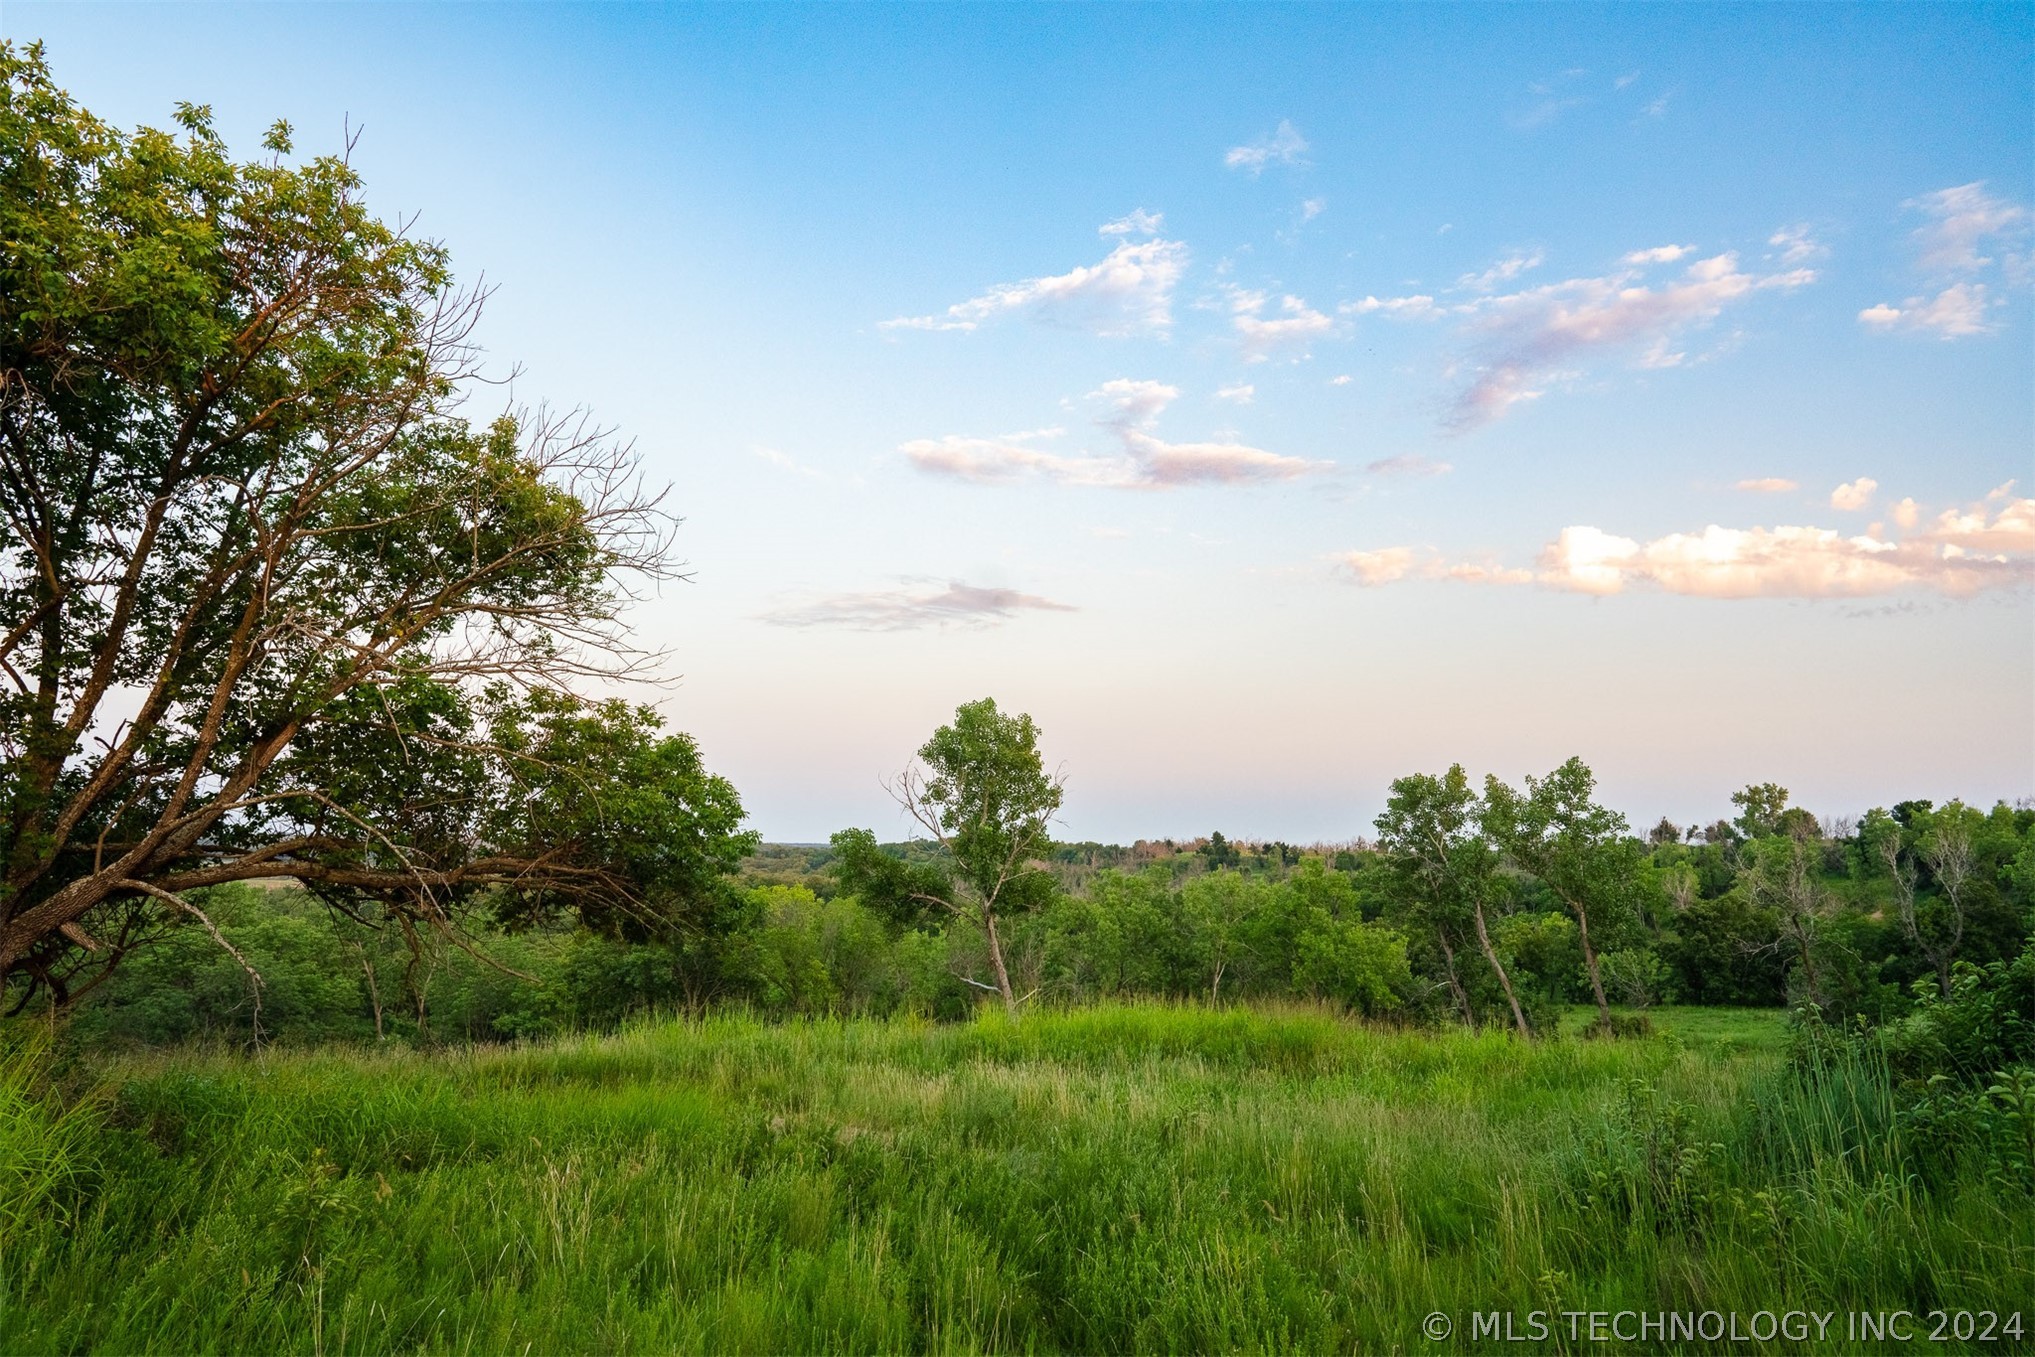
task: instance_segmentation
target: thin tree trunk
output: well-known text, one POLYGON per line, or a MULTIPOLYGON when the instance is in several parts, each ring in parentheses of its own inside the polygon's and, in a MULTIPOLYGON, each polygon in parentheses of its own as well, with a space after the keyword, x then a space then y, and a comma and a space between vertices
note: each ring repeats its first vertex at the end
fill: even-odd
POLYGON ((1794 936, 1809 998, 1820 1009, 1826 1007, 1819 979, 1814 965, 1809 936, 1800 920, 1795 920, 1789 930, 1794 936))
POLYGON ((1586 909, 1579 902, 1571 902, 1579 924, 1579 935, 1600 1016, 1603 1030, 1608 1034, 1612 1029, 1611 1017, 1596 954, 1589 938, 1586 909))
POLYGON ((384 1015, 379 993, 376 975, 371 962, 362 947, 362 962, 367 981, 373 1012, 377 1043, 384 1040, 384 1015))
POLYGON ((1474 918, 1478 939, 1484 955, 1498 977, 1514 1016, 1519 1035, 1524 1039, 1530 1039, 1531 1034, 1522 1009, 1506 971, 1498 957, 1489 936, 1480 900, 1474 907, 1474 918))
POLYGON ((1466 1025, 1474 1029, 1476 1025, 1475 1018, 1470 1006, 1467 993, 1458 976, 1453 950, 1448 940, 1445 929, 1437 925, 1437 937, 1444 955, 1446 972, 1450 988, 1466 1025))
POLYGON ((1008 975, 997 929, 994 911, 986 909, 983 916, 992 964, 1000 992, 1010 1017, 1015 1021, 1018 1016, 1018 1007, 1008 975))

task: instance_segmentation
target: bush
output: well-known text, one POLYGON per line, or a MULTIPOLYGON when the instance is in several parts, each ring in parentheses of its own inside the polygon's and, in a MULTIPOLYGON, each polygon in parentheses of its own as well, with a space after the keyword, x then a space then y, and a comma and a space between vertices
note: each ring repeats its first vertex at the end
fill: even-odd
POLYGON ((1293 971, 1293 987, 1300 993, 1334 1000, 1355 1011, 1374 1018, 1401 1007, 1413 985, 1404 935, 1386 925, 1362 923, 1358 918, 1338 919, 1318 910, 1298 936, 1293 971))
POLYGON ((2035 938, 2031 939, 2016 958, 1980 965, 1957 963, 1950 996, 1941 996, 1931 981, 1918 981, 1915 1007, 1907 1016, 1887 1026, 1881 1037, 1895 1075, 1913 1081, 1940 1075, 1973 1087, 2012 1067, 2035 1065, 2035 938))

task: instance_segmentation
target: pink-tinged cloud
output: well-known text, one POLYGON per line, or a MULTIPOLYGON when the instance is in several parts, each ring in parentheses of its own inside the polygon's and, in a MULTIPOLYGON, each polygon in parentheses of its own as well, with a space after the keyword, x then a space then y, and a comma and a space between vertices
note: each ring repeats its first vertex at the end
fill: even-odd
POLYGON ((1447 474, 1453 470, 1451 463, 1434 460, 1419 454, 1405 454, 1373 461, 1367 464, 1364 469, 1371 474, 1380 475, 1418 477, 1433 477, 1447 474))
POLYGON ((1791 479, 1776 477, 1742 479, 1733 487, 1740 491, 1759 493, 1781 493, 1794 491, 1799 488, 1799 483, 1791 479))
MULTIPOLYGON (((1758 276, 1740 268, 1736 254, 1727 252, 1691 263, 1677 281, 1658 285, 1643 284, 1638 266, 1597 278, 1578 278, 1486 300, 1475 308, 1469 331, 1480 339, 1483 356, 1471 384, 1455 398, 1445 423, 1462 431, 1494 420, 1515 405, 1544 395, 1543 381, 1558 367, 1596 351, 1638 348, 1641 366, 1677 366, 1685 355, 1670 351, 1668 343, 1678 331, 1716 319, 1723 311, 1765 290, 1789 291, 1814 281, 1815 271, 1801 268, 1758 276)), ((1680 247, 1664 247, 1627 256, 1636 265, 1668 257, 1680 247)))
POLYGON ((1869 506, 1878 488, 1878 483, 1870 477, 1860 477, 1852 481, 1838 485, 1832 491, 1829 498, 1830 507, 1841 511, 1852 512, 1862 511, 1869 506))
POLYGON ((1536 583, 1548 588, 1601 596, 1648 588, 1679 595, 1720 599, 1781 598, 1847 598, 1922 590, 1962 598, 1987 590, 2035 583, 2035 499, 2009 499, 1990 514, 1983 505, 1942 513, 1927 530, 1895 540, 1810 526, 1727 528, 1719 525, 1644 541, 1585 525, 1566 527, 1542 552, 1534 569, 1507 568, 1484 562, 1450 562, 1402 546, 1337 557, 1337 566, 1361 583, 1377 585, 1412 579, 1502 584, 1536 583))
POLYGON ((772 625, 792 627, 830 626, 873 631, 894 631, 927 628, 976 628, 1000 623, 1026 611, 1076 612, 1074 606, 1009 589, 980 587, 951 580, 943 588, 838 594, 778 609, 761 615, 759 619, 772 625))
POLYGON ((1416 568, 1415 550, 1407 547, 1391 547, 1365 551, 1353 551, 1339 554, 1333 560, 1337 568, 1345 572, 1357 583, 1374 586, 1403 580, 1416 568))
POLYGON ((899 449, 920 472, 992 486, 1036 479, 1072 486, 1156 490, 1203 486, 1241 486, 1287 481, 1332 470, 1334 464, 1283 455, 1238 442, 1171 442, 1150 431, 1161 413, 1181 394, 1177 388, 1158 382, 1115 378, 1089 394, 1108 411, 1097 421, 1116 441, 1119 451, 1112 455, 1065 455, 1036 446, 1064 435, 1060 428, 998 438, 976 438, 956 435, 906 442, 899 449))

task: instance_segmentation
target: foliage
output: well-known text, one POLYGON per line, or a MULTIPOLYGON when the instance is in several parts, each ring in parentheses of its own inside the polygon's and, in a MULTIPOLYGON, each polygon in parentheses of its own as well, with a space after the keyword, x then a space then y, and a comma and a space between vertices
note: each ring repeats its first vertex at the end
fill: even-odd
POLYGON ((258 160, 235 161, 202 106, 180 105, 174 130, 119 131, 80 108, 54 83, 40 48, 0 44, 0 673, 0 974, 12 1000, 71 1001, 131 950, 202 914, 198 892, 238 880, 298 879, 362 919, 439 932, 462 907, 494 903, 525 914, 576 913, 600 932, 635 937, 690 925, 713 901, 712 883, 747 847, 733 790, 705 773, 690 740, 660 734, 650 711, 575 695, 580 679, 627 677, 648 662, 620 627, 630 579, 669 575, 669 519, 636 484, 632 454, 583 422, 526 414, 474 425, 460 414, 461 393, 480 369, 470 340, 483 297, 455 287, 447 250, 373 216, 344 155, 294 159, 289 128, 274 126, 258 160))
MULTIPOLYGON (((893 790, 901 806, 941 845, 957 889, 915 891, 912 896, 964 919, 982 931, 996 984, 1007 1010, 1015 1017, 1019 1000, 1012 987, 998 926, 999 918, 1034 908, 1052 896, 1056 884, 1039 860, 1050 850, 1049 823, 1064 797, 1061 780, 1046 773, 1038 745, 1039 731, 1029 714, 1002 714, 993 699, 986 698, 957 707, 953 724, 940 727, 918 751, 919 766, 905 769, 893 790)), ((854 842, 857 855, 867 863, 861 842, 854 842)))

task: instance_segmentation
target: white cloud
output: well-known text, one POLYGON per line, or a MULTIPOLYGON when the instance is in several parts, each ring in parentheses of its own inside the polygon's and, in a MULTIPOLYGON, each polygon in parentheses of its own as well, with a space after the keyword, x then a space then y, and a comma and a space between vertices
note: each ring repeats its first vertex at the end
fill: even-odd
POLYGON ((1861 323, 1881 331, 1903 330, 1924 332, 1948 339, 1987 333, 1995 328, 1987 315, 1995 304, 1983 282, 1959 282, 1946 287, 1933 298, 1911 297, 1900 307, 1880 303, 1860 311, 1857 317, 1861 323))
POLYGON ((1255 399, 1255 386, 1247 382, 1219 388, 1215 393, 1216 399, 1242 404, 1251 404, 1255 399))
POLYGON ((1634 269, 1596 278, 1576 278, 1520 292, 1483 299, 1473 305, 1472 331, 1483 336, 1485 355, 1471 384, 1456 397, 1447 424, 1463 430, 1495 419, 1512 406, 1545 393, 1540 384, 1558 365, 1595 350, 1643 345, 1641 366, 1673 366, 1684 358, 1667 347, 1672 335, 1685 328, 1715 319, 1722 311, 1766 290, 1791 290, 1815 280, 1815 272, 1803 269, 1757 276, 1740 269, 1737 254, 1727 252, 1691 263, 1678 280, 1656 286, 1643 284, 1634 269))
POLYGON ((1694 251, 1695 246, 1671 244, 1630 252, 1623 257, 1621 262, 1629 266, 1641 266, 1677 262, 1694 251))
POLYGON ((1179 388, 1156 381, 1119 378, 1106 381, 1097 391, 1089 393, 1091 399, 1100 398, 1112 407, 1114 413, 1103 422, 1115 428, 1148 427, 1180 394, 1179 388))
POLYGON ((1269 164, 1293 165, 1302 162, 1309 145, 1289 121, 1281 120, 1273 134, 1260 142, 1231 148, 1224 156, 1224 164, 1229 168, 1246 170, 1255 177, 1269 164))
POLYGON ((1281 298, 1277 313, 1269 319, 1263 315, 1268 299, 1261 293, 1238 289, 1232 292, 1232 322, 1247 362, 1263 361, 1275 351, 1290 348, 1304 351, 1310 343, 1331 333, 1335 323, 1331 317, 1310 307, 1299 297, 1288 295, 1281 298))
POLYGON ((1163 214, 1148 212, 1140 208, 1123 217, 1105 224, 1097 230, 1102 236, 1151 235, 1160 233, 1163 229, 1163 214))
POLYGON ((1338 309, 1342 314, 1364 315, 1376 313, 1419 319, 1436 317, 1445 313, 1432 296, 1420 294, 1403 297, 1381 299, 1375 296, 1368 296, 1358 301, 1340 304, 1338 309))
POLYGON ((1009 589, 979 587, 952 580, 942 588, 837 594, 781 608, 761 615, 760 619, 773 625, 793 627, 836 626, 873 631, 892 631, 934 627, 978 627, 996 624, 1025 611, 1075 611, 1074 606, 1009 589))
POLYGON ((1431 459, 1419 454, 1405 454, 1374 461, 1366 465, 1365 470, 1370 473, 1380 475, 1399 475, 1417 477, 1430 477, 1448 474, 1453 469, 1450 463, 1431 459))
POLYGON ((1994 260, 1979 253, 1983 242, 2018 230, 2029 220, 2028 210, 1985 193, 1983 180, 1964 185, 1936 191, 1905 202, 1902 206, 1921 211, 1933 220, 1913 233, 1921 249, 1922 268, 1943 273, 1974 272, 1994 260))
POLYGON ((1761 493, 1780 493, 1793 491, 1799 488, 1799 483, 1790 479, 1775 477, 1741 479, 1734 488, 1741 491, 1761 493))
MULTIPOLYGON (((1943 285, 1933 296, 1913 295, 1897 306, 1883 301, 1858 312, 1859 322, 1881 332, 1918 332, 1947 340, 1989 333, 1999 328, 1990 316, 2001 301, 1991 295, 1988 284, 1973 277, 1999 262, 1981 249, 2025 237, 2031 220, 2028 210, 1985 193, 1983 180, 1910 199, 1902 205, 1931 219, 1914 233, 1921 270, 1943 285)), ((2025 274, 2029 261, 2025 254, 2008 254, 2004 274, 2010 282, 2025 274)))
POLYGON ((1538 250, 1529 253, 1514 252, 1480 273, 1462 275, 1456 282, 1457 290, 1484 293, 1492 292, 1500 283, 1509 282, 1520 274, 1540 266, 1544 261, 1544 253, 1538 250))
POLYGON ((2035 583, 2035 499, 2012 499, 1989 514, 1982 504, 1965 511, 1944 511, 1927 531, 1896 540, 1809 526, 1730 528, 1719 526, 1642 541, 1583 524, 1566 528, 1542 552, 1535 570, 1509 569, 1487 563, 1418 559, 1409 548, 1391 548, 1337 559, 1363 583, 1381 584, 1410 578, 1510 584, 1533 582, 1550 588, 1603 596, 1643 587, 1679 595, 1720 599, 1857 597, 1918 589, 1962 598, 1986 589, 2035 583))
POLYGON ((1150 431, 1160 414, 1181 394, 1176 387, 1153 381, 1114 379, 1089 395, 1108 409, 1098 423, 1112 434, 1120 447, 1115 455, 1066 455, 1037 448, 1034 443, 1063 436, 1059 428, 997 438, 974 438, 956 435, 905 442, 899 450, 920 471, 979 484, 1005 484, 1039 478, 1065 485, 1127 489, 1169 489, 1200 485, 1234 486, 1285 481, 1330 470, 1334 465, 1278 454, 1246 444, 1230 442, 1171 442, 1150 431))
POLYGON ((1856 480, 1839 485, 1832 490, 1829 500, 1831 507, 1843 511, 1854 512, 1862 510, 1869 505, 1879 484, 1870 477, 1861 477, 1856 480))
POLYGON ((1302 223, 1309 221, 1320 215, 1326 208, 1326 198, 1315 197, 1303 201, 1300 207, 1300 219, 1302 223))
POLYGON ((909 329, 969 332, 1001 313, 1027 313, 1045 322, 1087 329, 1104 336, 1164 335, 1170 332, 1172 294, 1185 268, 1188 252, 1185 244, 1156 237, 1140 241, 1123 240, 1098 264, 1076 268, 1067 273, 998 286, 934 315, 895 318, 879 323, 879 330, 909 329))
POLYGON ((1769 237, 1768 244, 1779 251, 1779 261, 1785 265, 1797 265, 1814 262, 1828 255, 1828 249, 1813 238, 1807 225, 1795 225, 1782 228, 1769 237))
POLYGON ((1349 374, 1340 374, 1331 378, 1329 384, 1333 386, 1344 386, 1349 384, 1353 381, 1353 377, 1349 374))
POLYGON ((1648 103, 1643 110, 1644 116, 1655 118, 1663 117, 1669 106, 1672 96, 1672 92, 1664 93, 1648 103))

